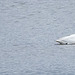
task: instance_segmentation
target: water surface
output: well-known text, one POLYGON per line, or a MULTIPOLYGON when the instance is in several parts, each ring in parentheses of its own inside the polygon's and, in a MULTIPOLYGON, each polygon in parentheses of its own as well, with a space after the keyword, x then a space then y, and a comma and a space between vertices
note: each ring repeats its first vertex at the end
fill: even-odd
POLYGON ((12 1, 7 0, 3 1, 4 0, 0 0, 0 75, 75 75, 75 46, 73 45, 55 45, 58 44, 54 41, 57 39, 64 36, 69 35, 74 33, 75 27, 74 28, 75 22, 75 1, 73 0, 62 0, 64 1, 56 0, 17 0, 10 0, 12 1))

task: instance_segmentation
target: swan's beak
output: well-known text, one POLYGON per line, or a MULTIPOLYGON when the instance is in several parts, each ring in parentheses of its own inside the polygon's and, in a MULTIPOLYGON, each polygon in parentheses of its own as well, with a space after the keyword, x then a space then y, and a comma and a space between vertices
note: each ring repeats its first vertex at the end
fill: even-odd
POLYGON ((58 40, 56 40, 56 42, 61 42, 58 40))
POLYGON ((56 40, 56 42, 60 43, 58 44, 62 44, 64 43, 60 40, 56 40))

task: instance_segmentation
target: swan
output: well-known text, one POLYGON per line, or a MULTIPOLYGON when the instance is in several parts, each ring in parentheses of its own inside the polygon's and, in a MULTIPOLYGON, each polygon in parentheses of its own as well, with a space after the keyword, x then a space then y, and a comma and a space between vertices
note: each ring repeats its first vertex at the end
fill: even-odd
POLYGON ((70 45, 68 44, 72 45, 71 44, 75 45, 75 34, 74 34, 60 38, 57 40, 55 41, 58 42, 59 44, 66 45, 70 45))

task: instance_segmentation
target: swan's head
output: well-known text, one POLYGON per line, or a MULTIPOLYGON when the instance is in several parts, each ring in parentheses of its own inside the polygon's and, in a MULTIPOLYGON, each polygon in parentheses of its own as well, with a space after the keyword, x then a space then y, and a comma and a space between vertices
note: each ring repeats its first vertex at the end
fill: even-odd
POLYGON ((62 45, 68 45, 69 43, 63 40, 57 40, 55 41, 62 45))
POLYGON ((72 35, 60 38, 57 40, 55 41, 58 42, 60 44, 65 45, 69 45, 67 44, 71 45, 75 45, 75 34, 72 35))

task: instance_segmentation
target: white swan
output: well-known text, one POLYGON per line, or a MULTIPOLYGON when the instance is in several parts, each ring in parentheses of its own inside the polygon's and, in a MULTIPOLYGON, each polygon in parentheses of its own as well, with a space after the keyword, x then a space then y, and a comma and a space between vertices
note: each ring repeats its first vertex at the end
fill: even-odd
POLYGON ((71 44, 75 44, 75 34, 72 34, 72 35, 60 38, 57 40, 55 41, 58 42, 59 44, 66 45, 71 44))

